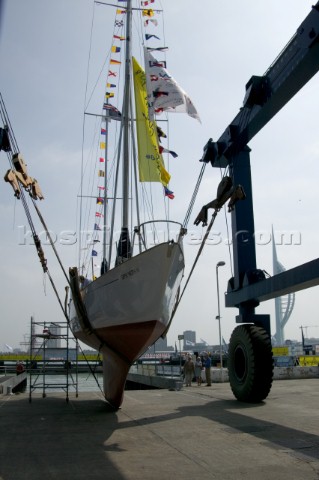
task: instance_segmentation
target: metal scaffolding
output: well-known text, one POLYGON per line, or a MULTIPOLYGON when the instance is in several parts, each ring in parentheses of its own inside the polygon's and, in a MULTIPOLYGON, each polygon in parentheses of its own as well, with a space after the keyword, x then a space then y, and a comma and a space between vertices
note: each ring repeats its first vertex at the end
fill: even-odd
POLYGON ((78 396, 78 341, 70 334, 69 327, 67 322, 35 322, 31 316, 30 351, 30 358, 27 367, 29 375, 29 401, 31 404, 32 398, 32 393, 37 389, 42 390, 42 397, 45 398, 47 389, 62 390, 66 392, 66 401, 69 402, 69 392, 70 388, 74 389, 77 398, 78 396), (70 341, 75 342, 75 346, 72 350, 70 346, 70 341))

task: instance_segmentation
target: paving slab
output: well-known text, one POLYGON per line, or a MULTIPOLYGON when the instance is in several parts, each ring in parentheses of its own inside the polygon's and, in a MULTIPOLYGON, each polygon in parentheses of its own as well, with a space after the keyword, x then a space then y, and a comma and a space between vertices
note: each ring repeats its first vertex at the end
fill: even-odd
POLYGON ((193 385, 180 391, 154 390, 126 391, 122 409, 115 412, 104 401, 100 393, 80 393, 77 399, 72 393, 67 403, 63 393, 49 393, 45 399, 39 394, 33 394, 29 404, 28 393, 0 397, 0 480, 42 480, 66 478, 74 479, 115 480, 191 479, 300 480, 319 480, 319 379, 276 380, 266 401, 260 404, 244 404, 234 399, 228 383, 215 384, 211 387, 193 385))

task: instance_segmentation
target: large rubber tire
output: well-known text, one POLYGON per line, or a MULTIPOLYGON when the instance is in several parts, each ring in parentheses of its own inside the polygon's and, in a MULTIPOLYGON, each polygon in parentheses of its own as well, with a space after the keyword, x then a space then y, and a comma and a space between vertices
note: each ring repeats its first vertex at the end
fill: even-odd
POLYGON ((231 336, 229 346, 228 367, 230 384, 234 395, 240 401, 254 403, 258 403, 264 400, 268 395, 272 386, 273 374, 273 363, 272 348, 270 338, 265 329, 256 326, 252 324, 244 324, 235 328, 231 336))

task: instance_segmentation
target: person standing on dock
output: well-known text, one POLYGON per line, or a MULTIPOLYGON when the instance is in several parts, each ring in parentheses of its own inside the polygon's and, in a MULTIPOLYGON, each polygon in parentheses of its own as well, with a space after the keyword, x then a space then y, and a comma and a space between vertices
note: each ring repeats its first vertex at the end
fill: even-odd
POLYGON ((198 387, 199 386, 200 386, 202 382, 202 375, 201 377, 202 369, 202 363, 201 358, 198 354, 195 364, 195 375, 198 387))
POLYGON ((206 379, 206 386, 211 386, 211 359, 209 355, 207 355, 209 354, 205 355, 204 360, 205 371, 206 379))
POLYGON ((195 374, 195 368, 194 363, 191 356, 189 355, 186 360, 185 364, 184 365, 184 371, 186 387, 191 386, 191 383, 193 378, 195 374))

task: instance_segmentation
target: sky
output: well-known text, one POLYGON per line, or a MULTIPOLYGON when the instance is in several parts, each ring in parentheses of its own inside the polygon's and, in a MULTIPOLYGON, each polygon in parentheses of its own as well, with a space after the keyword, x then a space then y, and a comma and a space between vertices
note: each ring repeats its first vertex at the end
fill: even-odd
MULTIPOLYGON (((95 34, 92 44, 95 48, 91 84, 104 60, 103 55, 111 41, 114 16, 106 12, 106 7, 95 7, 92 0, 6 0, 3 5, 0 28, 1 90, 20 150, 28 166, 29 174, 37 179, 46 198, 39 206, 50 230, 58 237, 56 245, 64 265, 77 265, 77 245, 63 245, 63 232, 76 231, 77 197, 79 190, 83 119, 90 39, 93 11, 95 34)), ((311 9, 312 0, 224 0, 161 0, 165 22, 165 42, 169 48, 167 59, 169 71, 192 99, 201 117, 201 123, 180 113, 170 122, 170 145, 180 156, 170 165, 171 181, 170 186, 176 195, 170 206, 173 219, 183 221, 201 166, 200 159, 205 145, 209 138, 217 140, 242 106, 246 84, 252 75, 262 75, 284 47, 311 9)), ((271 232, 273 226, 278 259, 288 269, 318 257, 317 190, 319 167, 319 142, 317 132, 317 119, 319 78, 317 74, 250 143, 258 268, 273 274, 271 232)), ((0 296, 1 304, 0 351, 6 343, 15 348, 24 342, 30 331, 30 316, 37 321, 65 321, 48 281, 43 274, 29 232, 21 203, 14 198, 11 187, 3 182, 0 192, 1 244, 0 274, 2 278, 0 296)), ((230 216, 222 211, 218 216, 209 240, 202 254, 168 333, 168 344, 173 345, 183 330, 196 330, 197 337, 215 345, 218 341, 216 263, 225 261, 226 266, 219 268, 219 284, 221 296, 221 323, 222 335, 227 343, 235 326, 236 309, 225 308, 223 296, 232 273, 229 241, 230 216)), ((319 336, 318 301, 318 287, 296 293, 295 308, 284 331, 286 339, 301 339, 300 326, 307 326, 307 336, 319 336)), ((188 235, 185 239, 186 279, 199 248, 198 239, 203 233, 203 228, 192 224, 202 206, 215 198, 220 173, 208 164, 189 225, 188 235)), ((46 249, 50 272, 58 287, 60 295, 64 299, 65 280, 51 252, 46 249)), ((255 313, 270 313, 273 334, 275 332, 274 300, 260 304, 255 313)), ((0 152, 0 163, 3 176, 9 167, 6 155, 0 152)))

